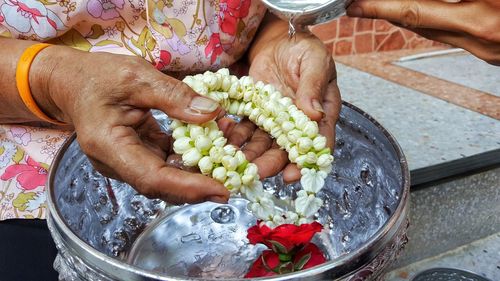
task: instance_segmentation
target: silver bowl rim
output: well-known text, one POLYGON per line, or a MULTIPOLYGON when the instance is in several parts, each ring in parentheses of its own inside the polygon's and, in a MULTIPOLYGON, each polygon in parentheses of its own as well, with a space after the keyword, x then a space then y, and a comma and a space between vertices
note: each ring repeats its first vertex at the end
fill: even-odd
POLYGON ((323 11, 326 7, 337 5, 339 0, 331 0, 307 10, 303 10, 295 9, 297 10, 292 9, 279 7, 275 4, 268 0, 261 0, 267 7, 275 12, 293 14, 300 12, 304 13, 301 15, 309 15, 317 13, 323 11))
MULTIPOLYGON (((410 179, 410 173, 408 168, 408 164, 400 146, 391 133, 387 131, 384 127, 371 116, 359 108, 343 100, 341 104, 357 112, 374 124, 387 138, 399 159, 399 163, 402 171, 402 179, 403 191, 398 205, 393 214, 384 225, 361 246, 354 251, 343 255, 335 259, 311 268, 297 272, 270 277, 256 278, 254 280, 271 280, 276 281, 289 280, 292 278, 302 278, 317 275, 340 266, 363 256, 371 248, 377 246, 381 240, 389 241, 405 218, 407 214, 407 207, 409 199, 410 179)), ((73 142, 76 138, 76 133, 73 133, 65 142, 57 153, 49 170, 49 177, 46 185, 47 199, 47 206, 49 213, 55 224, 56 228, 60 229, 73 243, 73 245, 78 247, 85 252, 87 257, 90 255, 95 261, 106 261, 118 270, 126 271, 146 278, 150 278, 156 280, 203 280, 199 278, 187 278, 169 277, 145 270, 109 256, 97 250, 78 237, 68 226, 57 209, 53 197, 53 190, 52 188, 57 168, 66 150, 73 142)), ((232 279, 222 279, 225 280, 242 280, 239 278, 232 279)), ((202 279, 205 280, 222 280, 220 279, 202 279)))

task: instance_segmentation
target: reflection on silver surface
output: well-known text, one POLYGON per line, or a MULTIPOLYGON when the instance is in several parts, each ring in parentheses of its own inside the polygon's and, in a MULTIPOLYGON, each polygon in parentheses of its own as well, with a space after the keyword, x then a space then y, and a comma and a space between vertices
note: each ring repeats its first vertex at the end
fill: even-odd
POLYGON ((269 9, 272 12, 281 18, 292 23, 296 28, 303 30, 305 26, 323 23, 336 18, 344 14, 346 8, 353 0, 315 0, 311 1, 307 0, 261 0, 269 9))
POLYGON ((266 249, 260 245, 255 246, 248 243, 246 236, 247 229, 256 223, 256 219, 246 208, 248 201, 240 198, 233 198, 227 205, 208 202, 201 204, 187 206, 160 219, 154 223, 143 232, 134 244, 127 261, 141 268, 179 277, 219 278, 241 276, 245 274, 249 266, 260 254, 261 250, 266 249), (169 231, 175 228, 175 232, 169 231))
MULTIPOLYGON (((210 203, 196 205, 170 206, 159 200, 150 200, 140 195, 128 185, 117 181, 108 181, 92 169, 90 162, 73 139, 58 156, 50 173, 48 206, 50 211, 49 225, 54 237, 60 237, 58 247, 61 252, 70 252, 89 268, 111 279, 126 280, 143 280, 137 276, 148 276, 149 280, 173 280, 175 276, 240 278, 261 249, 247 244, 245 230, 256 221, 246 210, 245 199, 233 199, 229 205, 210 203), (140 242, 149 234, 152 240, 140 242), (141 236, 130 253, 131 248, 139 235, 141 236)), ((350 105, 343 105, 337 128, 334 169, 327 178, 326 185, 320 195, 325 201, 325 206, 319 211, 318 220, 326 227, 314 240, 327 254, 329 261, 320 266, 279 278, 327 278, 332 280, 358 269, 376 256, 392 241, 405 220, 409 183, 407 165, 397 145, 380 125, 350 105)), ((301 184, 285 185, 280 175, 264 180, 264 186, 267 191, 282 199, 293 198, 301 184)), ((71 268, 71 261, 66 261, 66 265, 71 268)))

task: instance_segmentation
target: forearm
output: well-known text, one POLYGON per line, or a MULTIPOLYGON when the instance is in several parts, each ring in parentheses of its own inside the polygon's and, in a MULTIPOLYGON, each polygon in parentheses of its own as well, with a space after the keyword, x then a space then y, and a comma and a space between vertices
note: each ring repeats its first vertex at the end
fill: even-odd
MULTIPOLYGON (((19 95, 16 84, 16 67, 19 59, 24 51, 31 45, 37 43, 32 41, 0 38, 0 101, 0 123, 18 123, 40 121, 36 116, 32 114, 24 104, 19 95)), ((41 51, 34 59, 29 72, 29 82, 32 95, 38 105, 44 113, 53 118, 60 119, 62 114, 58 107, 51 98, 49 90, 51 86, 50 82, 51 74, 60 60, 62 55, 61 51, 67 49, 64 47, 52 46, 41 51)))
POLYGON ((274 39, 285 34, 288 34, 288 23, 280 19, 274 15, 268 12, 260 26, 259 31, 254 40, 248 52, 248 59, 250 64, 262 48, 268 44, 274 39))

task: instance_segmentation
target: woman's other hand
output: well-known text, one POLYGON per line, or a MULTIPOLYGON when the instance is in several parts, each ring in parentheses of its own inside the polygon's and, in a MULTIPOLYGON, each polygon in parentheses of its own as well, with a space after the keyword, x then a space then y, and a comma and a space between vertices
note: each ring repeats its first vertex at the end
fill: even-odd
POLYGON ((426 38, 456 46, 467 50, 476 56, 492 64, 500 65, 500 1, 496 0, 429 0, 425 1, 407 0, 357 0, 348 7, 347 12, 348 16, 384 19, 413 31, 426 38))
MULTIPOLYGON (((320 40, 309 34, 297 33, 294 38, 288 38, 288 24, 268 14, 267 21, 262 25, 261 30, 249 53, 250 67, 249 74, 254 80, 272 84, 286 96, 291 97, 297 106, 320 125, 320 133, 328 138, 328 146, 333 149, 335 124, 339 114, 341 102, 336 76, 335 66, 331 55, 320 40)), ((272 176, 284 169, 284 180, 288 182, 295 181, 300 178, 300 171, 294 163, 287 166, 288 160, 287 153, 277 147, 266 133, 258 129, 254 132, 255 126, 245 121, 235 126, 229 141, 237 145, 250 140, 243 149, 248 159, 257 164, 261 178, 272 176)))
POLYGON ((193 203, 208 200, 219 202, 226 202, 230 194, 221 183, 197 173, 190 173, 167 165, 165 160, 171 152, 172 139, 162 132, 149 109, 160 109, 170 116, 191 123, 201 123, 214 119, 220 111, 218 104, 210 99, 198 95, 185 84, 158 71, 150 64, 139 58, 101 53, 86 53, 63 47, 54 46, 39 54, 59 62, 53 70, 47 85, 56 110, 50 111, 59 119, 74 125, 78 140, 84 153, 89 157, 95 168, 105 175, 125 181, 135 187, 137 191, 149 197, 160 198, 172 203, 193 203))

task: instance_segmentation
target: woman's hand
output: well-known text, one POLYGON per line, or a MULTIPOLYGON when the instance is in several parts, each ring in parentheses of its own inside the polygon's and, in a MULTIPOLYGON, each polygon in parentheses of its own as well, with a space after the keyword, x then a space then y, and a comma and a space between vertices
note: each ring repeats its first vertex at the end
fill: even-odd
POLYGON ((149 197, 160 198, 173 203, 193 203, 207 200, 226 202, 230 194, 221 183, 197 173, 190 173, 167 165, 165 160, 171 152, 171 139, 161 131, 157 123, 150 113, 151 108, 162 110, 170 116, 191 123, 201 123, 214 119, 220 111, 218 104, 210 99, 200 96, 183 83, 159 72, 150 64, 139 58, 101 53, 86 53, 62 47, 54 46, 39 54, 44 56, 41 60, 60 61, 51 71, 51 75, 46 84, 50 90, 50 96, 53 102, 50 111, 54 117, 74 125, 79 143, 83 151, 91 160, 95 168, 105 175, 125 181, 135 187, 137 191, 149 197))
MULTIPOLYGON (((328 146, 333 149, 335 125, 340 111, 341 101, 336 81, 336 74, 334 62, 330 54, 320 40, 311 35, 298 33, 291 40, 288 36, 288 25, 284 22, 272 17, 261 27, 261 31, 249 53, 250 66, 249 75, 257 81, 273 84, 286 96, 292 97, 299 108, 305 112, 312 120, 319 122, 321 134, 328 138, 328 146)), ((287 165, 288 161, 287 153, 277 147, 266 133, 258 129, 254 132, 255 126, 248 121, 244 121, 233 128, 229 141, 234 144, 240 145, 249 140, 243 149, 247 158, 258 165, 261 178, 274 175, 284 169, 284 180, 288 182, 300 179, 300 172, 296 165, 287 165)))
POLYGON ((467 50, 476 56, 492 64, 500 65, 500 0, 451 0, 431 1, 399 0, 357 0, 349 6, 347 12, 348 16, 384 19, 411 30, 427 38, 456 46, 467 50))

